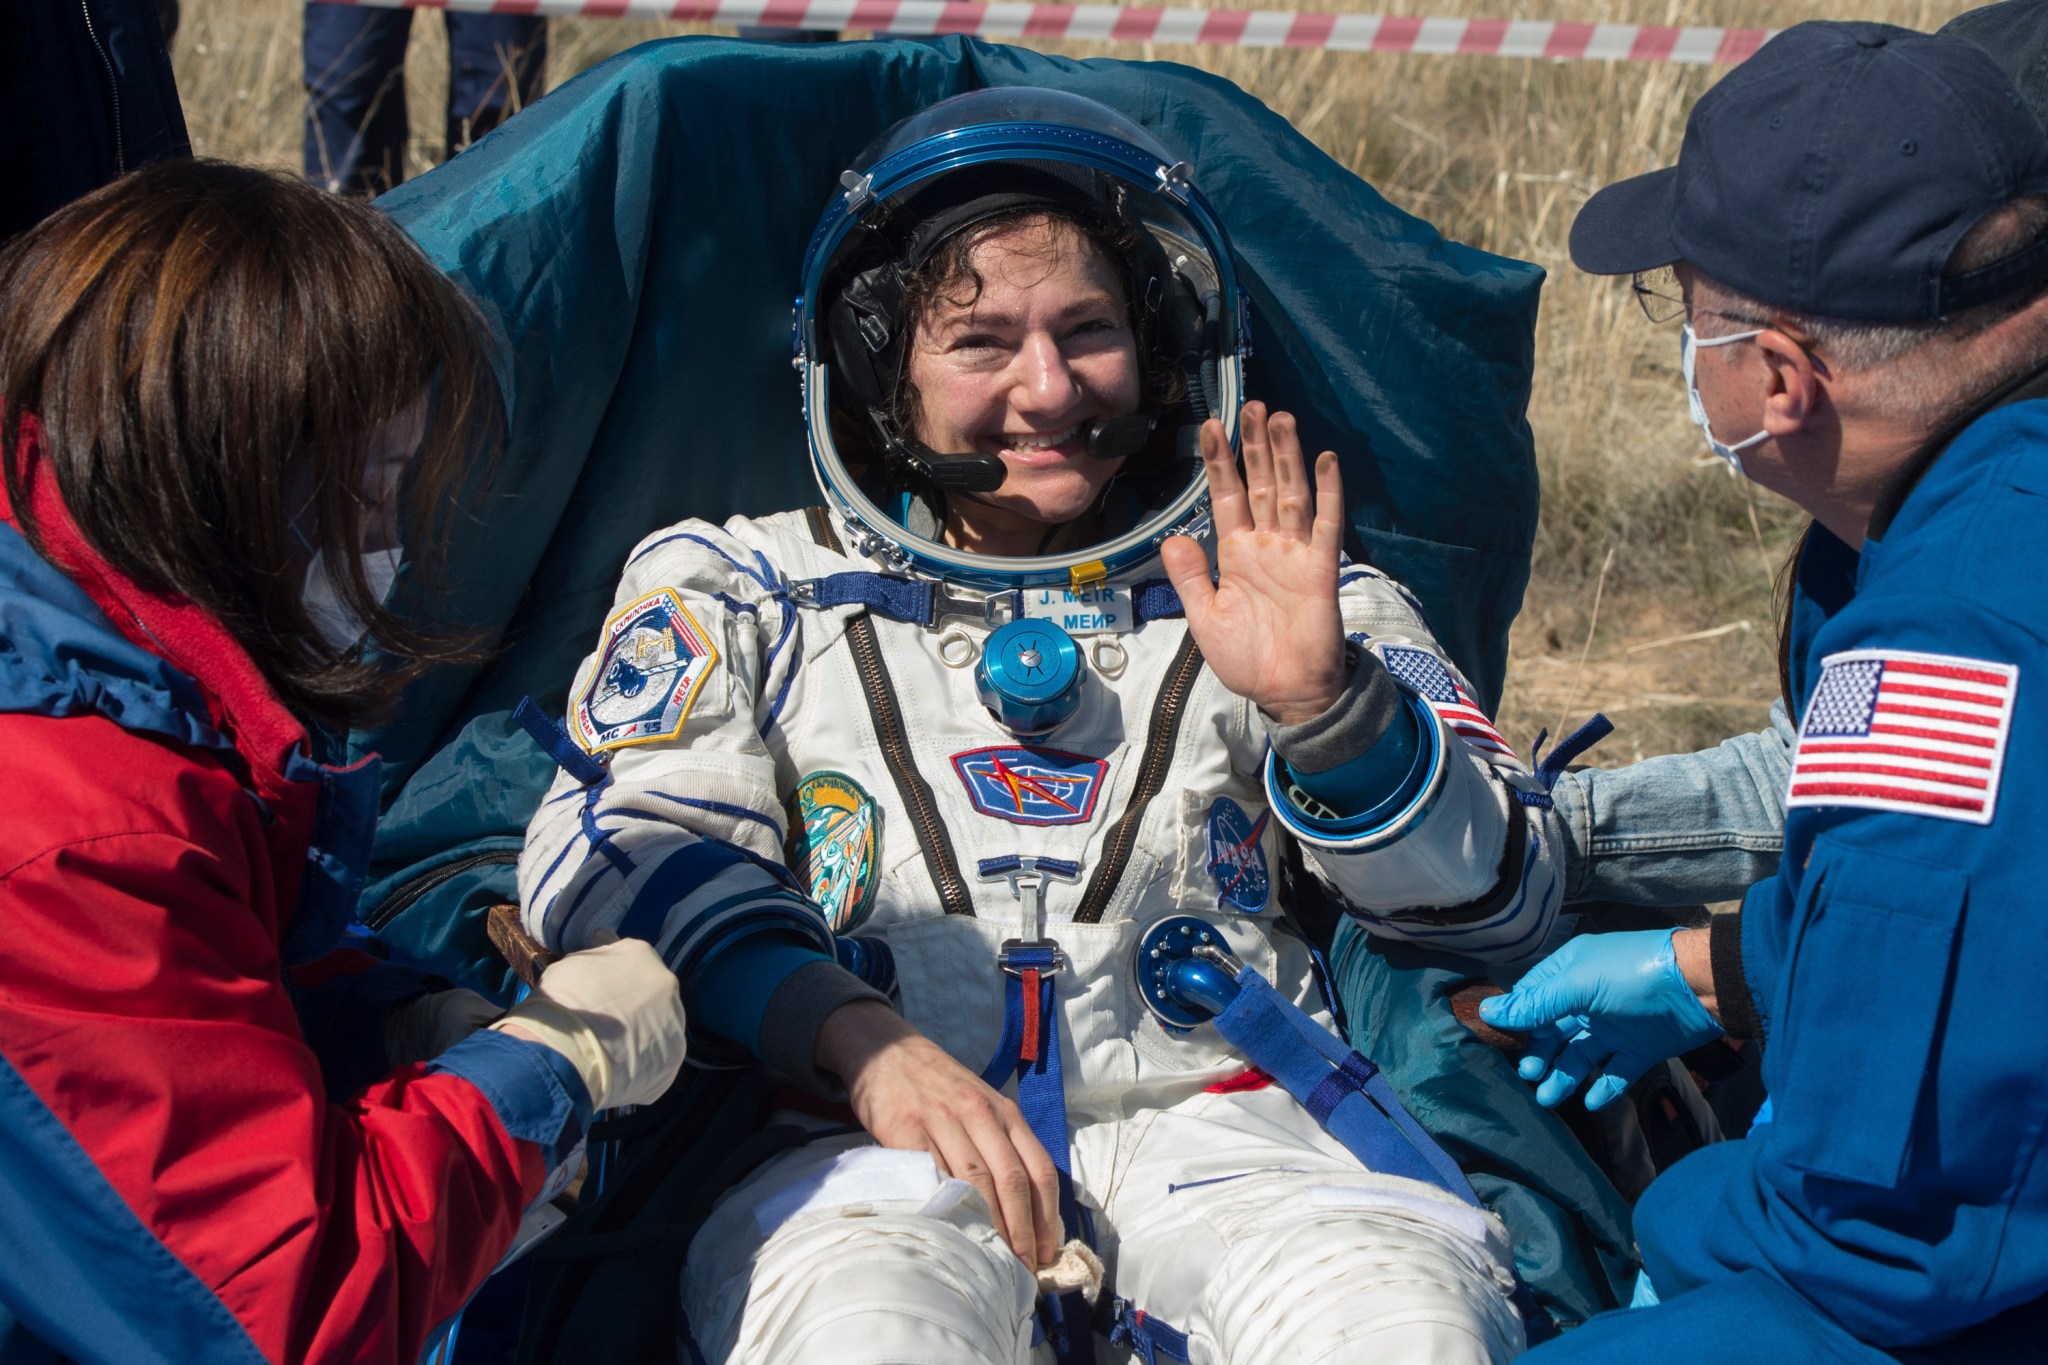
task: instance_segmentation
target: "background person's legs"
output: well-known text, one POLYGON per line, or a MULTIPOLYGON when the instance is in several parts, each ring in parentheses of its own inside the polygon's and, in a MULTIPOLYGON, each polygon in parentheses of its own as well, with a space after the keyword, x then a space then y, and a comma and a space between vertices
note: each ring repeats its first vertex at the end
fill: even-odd
POLYGON ((304 6, 302 45, 305 110, 304 172, 309 181, 335 192, 366 198, 382 192, 403 180, 408 123, 403 64, 412 16, 411 9, 387 9, 310 2, 304 6))
POLYGON ((542 17, 448 11, 445 15, 448 29, 451 70, 446 122, 446 155, 451 157, 543 94, 548 41, 546 20, 542 17))

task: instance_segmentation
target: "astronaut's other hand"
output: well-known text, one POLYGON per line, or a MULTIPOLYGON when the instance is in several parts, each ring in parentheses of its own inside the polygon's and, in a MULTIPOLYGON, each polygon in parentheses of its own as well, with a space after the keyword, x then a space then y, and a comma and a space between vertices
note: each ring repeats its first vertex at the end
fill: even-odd
POLYGON ((1016 1104, 983 1082, 889 1008, 874 1000, 861 1000, 835 1010, 820 1029, 814 1057, 819 1068, 840 1076, 857 1119, 883 1147, 930 1152, 942 1171, 972 1185, 989 1205, 996 1228, 1024 1263, 1035 1270, 1055 1260, 1062 1237, 1058 1197, 1058 1175, 1052 1159, 1027 1126, 1016 1104))
MULTIPOLYGON (((1596 1110, 1608 1104, 1651 1067, 1720 1036, 1722 1031, 1681 964, 1674 930, 1585 934, 1573 939, 1530 969, 1509 993, 1482 1001, 1478 1010, 1483 1021, 1500 1029, 1531 1032, 1530 1050, 1518 1067, 1523 1079, 1538 1083, 1536 1099, 1551 1108, 1587 1082, 1585 1107, 1596 1110)), ((1685 931, 1688 947, 1705 937, 1705 930, 1685 931)))
POLYGON ((385 1020, 386 1056, 392 1068, 430 1060, 505 1013, 503 1008, 475 992, 459 988, 424 993, 392 1008, 385 1020))
POLYGON ((1188 624, 1210 668, 1229 690, 1252 701, 1280 724, 1297 724, 1324 713, 1342 693, 1347 677, 1337 591, 1344 508, 1337 456, 1325 450, 1316 460, 1313 487, 1307 475, 1295 419, 1285 412, 1268 415, 1263 403, 1247 403, 1240 418, 1244 476, 1241 481, 1221 422, 1211 419, 1201 430, 1201 449, 1213 507, 1218 576, 1212 585, 1207 558, 1199 544, 1188 537, 1172 537, 1162 545, 1162 563, 1182 602, 1188 624))

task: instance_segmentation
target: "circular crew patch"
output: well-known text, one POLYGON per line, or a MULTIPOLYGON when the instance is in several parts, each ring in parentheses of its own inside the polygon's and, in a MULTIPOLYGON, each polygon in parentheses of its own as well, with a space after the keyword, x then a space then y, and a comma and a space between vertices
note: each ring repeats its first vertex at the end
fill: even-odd
POLYGON ((806 778, 788 798, 789 836, 785 862, 813 900, 820 906, 834 935, 848 933, 868 918, 875 893, 880 808, 859 784, 842 773, 822 771, 806 778))
POLYGON ((605 625, 598 662, 573 711, 586 750, 597 752, 632 744, 671 739, 679 734, 700 688, 718 662, 718 651, 672 589, 660 589, 614 612, 605 625))
POLYGON ((1219 904, 1228 904, 1253 915, 1263 911, 1269 902, 1271 884, 1268 865, 1262 841, 1271 812, 1263 810, 1254 821, 1238 803, 1227 797, 1218 797, 1210 809, 1207 822, 1207 870, 1216 882, 1219 904))

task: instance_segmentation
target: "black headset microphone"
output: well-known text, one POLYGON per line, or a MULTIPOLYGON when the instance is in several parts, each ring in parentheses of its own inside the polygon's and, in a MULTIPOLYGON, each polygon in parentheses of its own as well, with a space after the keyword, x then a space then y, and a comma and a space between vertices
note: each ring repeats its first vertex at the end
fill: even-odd
MULTIPOLYGON (((914 470, 941 491, 966 493, 991 492, 999 488, 1008 474, 1001 457, 977 453, 940 454, 913 438, 885 432, 898 456, 914 470)), ((1156 424, 1156 419, 1143 413, 1117 418, 1096 419, 1085 426, 1085 449, 1091 457, 1104 460, 1124 459, 1141 451, 1156 424)))

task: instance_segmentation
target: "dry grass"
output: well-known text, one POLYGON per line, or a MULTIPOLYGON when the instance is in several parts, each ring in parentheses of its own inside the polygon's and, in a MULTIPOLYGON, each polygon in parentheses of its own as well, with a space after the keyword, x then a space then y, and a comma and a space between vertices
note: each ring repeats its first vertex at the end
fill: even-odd
MULTIPOLYGON (((1594 757, 1607 763, 1697 746, 1760 723, 1775 689, 1771 580, 1800 522, 1790 507, 1723 473, 1686 420, 1673 330, 1650 328, 1617 283, 1578 276, 1565 258, 1566 231, 1580 204, 1598 186, 1674 159, 1688 108, 1720 72, 1701 68, 1138 45, 1045 45, 1049 50, 1183 61, 1221 73, 1257 95, 1341 162, 1452 236, 1547 268, 1532 416, 1545 487, 1533 583, 1516 633, 1502 727, 1517 743, 1603 708, 1621 729, 1594 757)), ((292 167, 299 159, 298 6, 283 0, 190 0, 175 62, 196 148, 205 153, 292 167)), ((1594 21, 1782 26, 1808 18, 1868 17, 1928 29, 1973 6, 1965 0, 1859 0, 1852 16, 1820 0, 1233 0, 1241 6, 1594 21)), ((555 20, 549 81, 554 84, 638 41, 703 27, 625 21, 555 20)), ((445 38, 438 18, 417 21, 407 87, 416 130, 411 169, 432 165, 438 109, 445 98, 445 38)))

